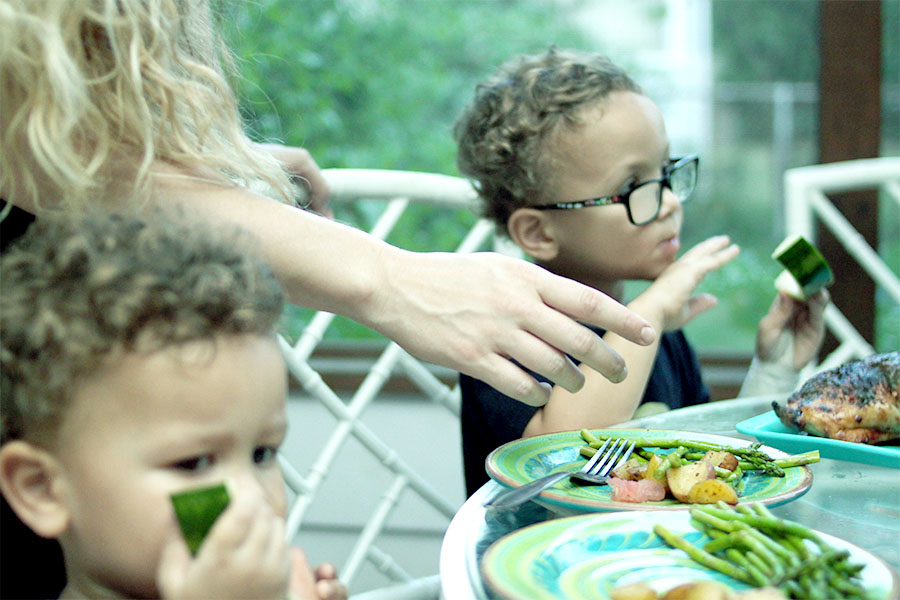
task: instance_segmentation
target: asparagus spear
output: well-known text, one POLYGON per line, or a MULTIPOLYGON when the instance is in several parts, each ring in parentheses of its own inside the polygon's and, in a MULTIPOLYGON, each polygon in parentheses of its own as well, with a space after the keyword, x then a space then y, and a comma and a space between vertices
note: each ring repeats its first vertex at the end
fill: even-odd
POLYGON ((745 583, 753 583, 752 577, 743 569, 723 559, 717 557, 693 545, 680 536, 672 532, 660 524, 656 524, 652 530, 670 546, 680 549, 697 562, 745 583))
MULTIPOLYGON (((762 445, 760 441, 753 443, 746 447, 730 447, 712 443, 695 440, 671 439, 647 439, 639 438, 633 440, 636 448, 672 448, 685 447, 687 452, 694 450, 706 451, 710 450, 730 452, 739 458, 746 466, 741 465, 744 470, 761 470, 768 475, 780 477, 784 475, 783 468, 778 465, 775 460, 759 449, 762 445)), ((583 429, 581 436, 585 438, 585 433, 589 434, 599 444, 607 437, 598 437, 583 429)), ((596 442, 588 442, 591 446, 596 442)))
POLYGON ((849 552, 833 549, 813 531, 797 523, 776 518, 764 506, 757 504, 732 508, 722 502, 715 506, 696 506, 690 512, 692 525, 712 539, 701 548, 694 546, 681 537, 658 525, 653 530, 668 545, 682 550, 699 563, 739 580, 758 586, 768 585, 778 587, 791 598, 801 599, 832 598, 866 598, 866 593, 858 578, 863 566, 849 563, 849 552), (811 551, 811 547, 818 547, 818 552, 811 551))

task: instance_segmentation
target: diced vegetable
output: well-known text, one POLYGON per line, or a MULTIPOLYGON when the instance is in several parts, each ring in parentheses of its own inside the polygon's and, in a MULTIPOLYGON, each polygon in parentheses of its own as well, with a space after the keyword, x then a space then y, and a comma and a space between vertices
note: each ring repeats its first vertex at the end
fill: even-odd
POLYGON ((831 269, 827 262, 818 250, 804 238, 798 234, 785 239, 774 251, 772 257, 785 267, 785 271, 776 278, 775 288, 797 299, 804 300, 834 282, 834 277, 831 269))
POLYGON ((610 591, 610 600, 657 600, 658 596, 652 587, 645 583, 641 582, 618 587, 610 591))
POLYGON ((611 471, 614 476, 623 480, 636 481, 644 478, 648 468, 648 463, 636 458, 631 458, 611 471))
MULTIPOLYGON (((646 470, 644 476, 646 478, 653 478, 662 464, 666 460, 665 457, 658 454, 653 454, 647 464, 646 470)), ((664 475, 662 478, 664 479, 664 475)))
POLYGON ((185 540, 192 555, 196 555, 204 539, 216 520, 229 504, 229 495, 224 484, 219 484, 214 486, 172 494, 171 499, 177 519, 184 535, 185 540))
POLYGON ((694 485, 702 481, 715 479, 716 475, 714 467, 708 463, 701 461, 696 463, 692 463, 679 467, 669 469, 666 473, 666 478, 670 492, 679 501, 687 503, 689 494, 694 485))
POLYGON ((724 469, 728 471, 734 471, 738 464, 738 458, 733 454, 726 451, 707 451, 701 460, 709 463, 716 467, 724 469))
POLYGON ((690 490, 687 496, 687 502, 694 504, 714 504, 721 501, 731 505, 736 505, 738 502, 738 496, 736 491, 724 481, 717 479, 709 479, 695 484, 690 490))

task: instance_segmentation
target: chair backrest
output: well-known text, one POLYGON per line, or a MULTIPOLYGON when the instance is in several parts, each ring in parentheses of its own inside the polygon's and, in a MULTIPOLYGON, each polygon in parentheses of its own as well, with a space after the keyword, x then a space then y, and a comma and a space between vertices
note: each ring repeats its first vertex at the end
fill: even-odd
MULTIPOLYGON (((892 301, 900 305, 900 279, 827 197, 828 193, 858 190, 881 189, 887 197, 900 204, 900 156, 838 162, 790 169, 785 172, 785 221, 788 234, 800 234, 812 242, 816 239, 815 225, 816 219, 820 220, 842 244, 848 253, 874 280, 892 301)), ((875 351, 833 302, 825 311, 826 325, 839 341, 839 346, 819 364, 818 370, 831 368, 854 358, 860 358, 871 354, 875 351)))
MULTIPOLYGON (((464 499, 458 427, 459 399, 456 385, 437 378, 433 365, 425 365, 388 340, 354 394, 342 397, 313 367, 315 352, 335 318, 334 314, 319 311, 310 319, 295 342, 280 341, 290 373, 302 389, 289 404, 290 429, 301 428, 300 440, 292 433, 281 459, 289 489, 293 494, 287 522, 289 535, 316 560, 316 549, 306 547, 340 538, 354 538, 342 564, 339 557, 324 554, 320 558, 336 563, 342 579, 353 593, 369 589, 380 579, 389 582, 411 582, 422 576, 421 568, 401 565, 411 552, 437 572, 440 540, 447 524, 464 499), (386 397, 382 390, 390 377, 406 377, 419 392, 414 399, 386 397), (422 404, 440 408, 444 417, 422 416, 422 404), (410 497, 420 506, 412 509, 410 497), (437 426, 422 422, 426 417, 437 426)), ((368 213, 378 213, 369 233, 384 240, 416 205, 427 205, 443 211, 464 211, 474 226, 458 240, 457 253, 490 248, 494 226, 471 215, 477 197, 467 180, 429 173, 357 169, 331 169, 323 172, 331 188, 331 201, 336 210, 348 203, 364 205, 368 213)))

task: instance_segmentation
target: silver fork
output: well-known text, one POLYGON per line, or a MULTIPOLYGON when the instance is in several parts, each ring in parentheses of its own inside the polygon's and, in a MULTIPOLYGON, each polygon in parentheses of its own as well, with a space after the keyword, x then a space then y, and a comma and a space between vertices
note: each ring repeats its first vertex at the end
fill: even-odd
POLYGON ((580 471, 566 471, 554 473, 535 480, 519 487, 507 490, 485 503, 485 507, 496 509, 511 508, 520 505, 536 496, 546 489, 570 477, 589 484, 605 484, 609 477, 608 473, 616 467, 625 462, 630 456, 634 448, 634 441, 629 444, 626 440, 619 438, 609 438, 596 451, 580 471))

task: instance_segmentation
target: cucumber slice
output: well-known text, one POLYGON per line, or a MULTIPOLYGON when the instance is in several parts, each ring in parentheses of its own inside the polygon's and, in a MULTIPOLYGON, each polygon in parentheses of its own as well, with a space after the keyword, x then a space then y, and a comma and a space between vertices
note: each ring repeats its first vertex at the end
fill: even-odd
POLYGON ((196 554, 205 537, 218 517, 229 504, 229 495, 224 484, 219 484, 214 486, 172 494, 171 499, 175 513, 189 549, 192 555, 196 554))
POLYGON ((804 238, 799 235, 794 235, 785 239, 773 252, 772 257, 784 266, 785 270, 776 279, 775 288, 799 300, 805 300, 824 288, 834 282, 833 272, 827 262, 818 250, 804 238))

